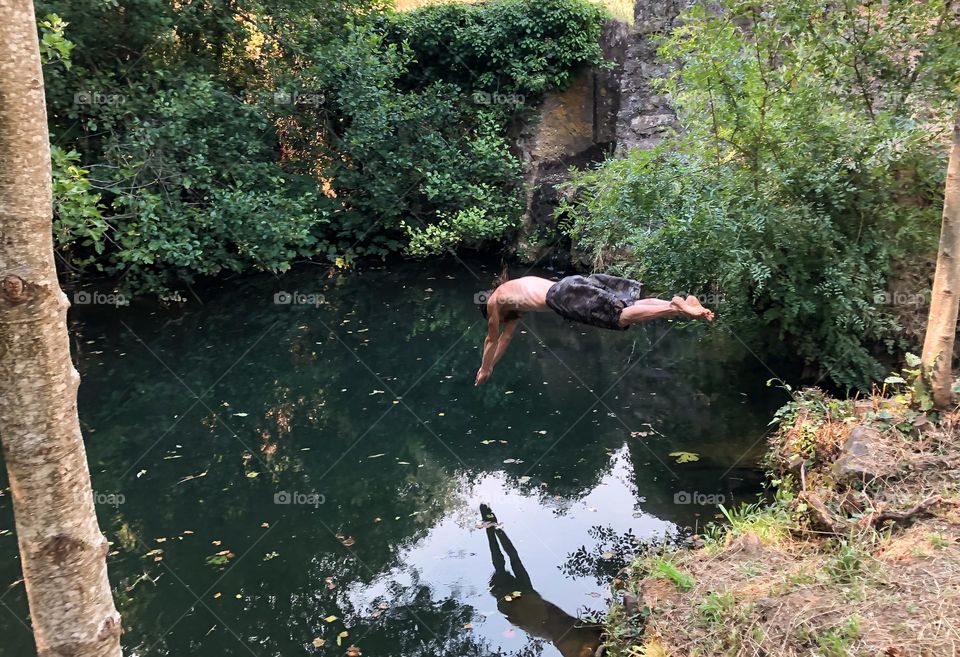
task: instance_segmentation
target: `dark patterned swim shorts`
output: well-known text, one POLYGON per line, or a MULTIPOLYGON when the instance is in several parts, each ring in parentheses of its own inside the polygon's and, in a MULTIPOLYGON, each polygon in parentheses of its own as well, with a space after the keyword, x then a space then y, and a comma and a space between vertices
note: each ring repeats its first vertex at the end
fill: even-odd
POLYGON ((577 275, 564 278, 553 285, 547 292, 546 302, 549 307, 564 318, 577 322, 613 330, 624 330, 628 327, 620 326, 619 319, 623 309, 644 298, 643 285, 637 281, 603 274, 595 274, 586 277, 577 275))

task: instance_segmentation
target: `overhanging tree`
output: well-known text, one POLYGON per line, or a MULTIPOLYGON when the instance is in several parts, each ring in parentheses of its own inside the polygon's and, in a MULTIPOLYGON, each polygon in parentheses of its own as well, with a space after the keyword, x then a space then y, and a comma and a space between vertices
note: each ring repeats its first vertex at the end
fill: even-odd
POLYGON ((108 545, 97 524, 87 461, 77 413, 78 374, 71 361, 66 320, 68 304, 56 277, 52 241, 51 168, 43 81, 33 3, 29 0, 0 0, 0 400, 0 436, 10 484, 23 572, 38 656, 120 657, 120 619, 113 602, 106 569, 108 545))
POLYGON ((953 143, 946 178, 943 217, 936 269, 927 326, 921 360, 922 369, 937 407, 944 408, 952 402, 952 363, 958 311, 960 307, 960 113, 954 126, 953 143))

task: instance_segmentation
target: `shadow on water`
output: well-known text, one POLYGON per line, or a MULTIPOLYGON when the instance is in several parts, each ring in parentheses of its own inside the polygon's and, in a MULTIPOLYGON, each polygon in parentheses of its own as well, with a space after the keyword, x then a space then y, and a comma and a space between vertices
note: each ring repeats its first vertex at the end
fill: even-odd
MULTIPOLYGON (((111 542, 110 573, 125 624, 126 654, 141 656, 342 654, 354 642, 368 655, 568 655, 555 630, 580 610, 604 610, 609 576, 641 543, 716 519, 712 500, 751 501, 760 489, 754 466, 763 448, 767 419, 784 398, 763 383, 773 375, 738 342, 703 327, 660 322, 618 333, 568 325, 551 315, 529 317, 487 386, 473 387, 485 327, 472 300, 479 282, 458 263, 403 266, 328 279, 314 266, 281 277, 244 278, 183 307, 75 307, 71 312, 75 359, 82 376, 80 406, 101 525, 111 542), (495 509, 500 522, 492 583, 490 531, 476 526, 481 502, 495 509), (502 600, 505 587, 524 593, 507 607, 502 600), (678 452, 694 453, 699 461, 677 463, 678 452)), ((0 498, 0 657, 31 653, 22 584, 5 589, 20 576, 8 493, 0 498)), ((485 284, 494 268, 470 262, 485 284)))

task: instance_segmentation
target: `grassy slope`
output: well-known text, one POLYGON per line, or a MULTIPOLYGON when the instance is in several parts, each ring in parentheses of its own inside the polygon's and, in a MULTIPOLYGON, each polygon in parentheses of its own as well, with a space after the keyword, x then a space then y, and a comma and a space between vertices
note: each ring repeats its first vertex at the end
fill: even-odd
POLYGON ((658 657, 666 655, 820 655, 828 657, 851 655, 955 655, 960 647, 960 412, 947 415, 935 421, 907 406, 875 398, 854 403, 831 400, 815 390, 801 393, 771 444, 770 465, 779 486, 776 503, 727 512, 728 523, 707 533, 700 549, 643 556, 623 580, 623 603, 612 607, 608 620, 608 656, 658 657), (851 430, 859 424, 878 429, 870 461, 874 476, 840 476, 832 466, 851 430), (907 517, 890 520, 903 511, 907 517))

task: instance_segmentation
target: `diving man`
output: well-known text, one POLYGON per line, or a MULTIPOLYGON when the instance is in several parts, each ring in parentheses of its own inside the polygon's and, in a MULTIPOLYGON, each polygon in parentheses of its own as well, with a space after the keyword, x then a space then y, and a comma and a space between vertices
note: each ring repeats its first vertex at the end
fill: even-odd
POLYGON ((646 298, 641 283, 628 279, 602 274, 587 276, 569 276, 557 282, 534 276, 526 276, 513 280, 501 280, 487 296, 486 303, 480 308, 488 323, 488 333, 484 343, 482 364, 477 374, 475 384, 480 385, 488 380, 496 364, 502 357, 512 338, 522 313, 553 311, 565 318, 576 322, 613 330, 626 330, 630 325, 665 317, 683 317, 713 321, 714 313, 700 304, 694 296, 682 297, 676 296, 669 300, 646 298))

